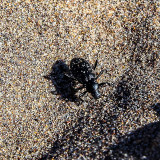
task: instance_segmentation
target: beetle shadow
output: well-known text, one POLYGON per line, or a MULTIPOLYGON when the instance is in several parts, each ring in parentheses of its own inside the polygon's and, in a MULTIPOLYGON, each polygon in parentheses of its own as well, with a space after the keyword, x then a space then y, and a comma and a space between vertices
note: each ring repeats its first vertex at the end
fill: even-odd
POLYGON ((57 60, 53 65, 50 74, 43 77, 45 78, 52 81, 53 86, 54 84, 55 90, 56 91, 51 91, 52 94, 60 95, 61 99, 68 101, 75 102, 79 101, 78 97, 75 95, 76 91, 74 87, 75 87, 75 82, 72 77, 71 79, 70 72, 68 65, 62 60, 57 60))
POLYGON ((115 88, 115 91, 109 96, 114 102, 114 107, 119 108, 120 108, 124 111, 126 111, 128 108, 132 107, 132 102, 133 96, 132 98, 133 94, 132 96, 133 88, 133 84, 134 82, 132 81, 132 77, 129 76, 128 73, 125 73, 119 81, 115 88))
POLYGON ((120 82, 119 82, 116 88, 115 95, 114 93, 115 99, 115 103, 117 106, 118 107, 123 108, 125 110, 127 109, 127 105, 128 106, 131 99, 130 96, 131 96, 131 92, 128 86, 127 87, 127 82, 123 80, 120 82))

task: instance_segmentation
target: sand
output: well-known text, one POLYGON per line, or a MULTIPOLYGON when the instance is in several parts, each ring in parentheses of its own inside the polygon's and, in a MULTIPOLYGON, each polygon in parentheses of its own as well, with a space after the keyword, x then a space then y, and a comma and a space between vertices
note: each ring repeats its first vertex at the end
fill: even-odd
MULTIPOLYGON (((160 159, 160 155, 158 151, 160 150, 160 125, 159 121, 160 113, 159 107, 160 87, 159 35, 159 2, 153 0, 123 1, 119 0, 115 1, 100 0, 90 1, 81 0, 61 1, 38 0, 38 1, 27 0, 23 1, 18 0, 14 1, 1 2, 0 43, 0 122, 1 129, 0 136, 0 159, 85 159, 155 159, 160 159), (62 60, 66 66, 69 66, 71 59, 75 57, 80 57, 85 59, 92 65, 98 58, 97 74, 104 68, 105 72, 97 81, 111 83, 99 89, 102 95, 100 99, 96 100, 88 93, 83 98, 83 102, 76 102, 62 98, 61 94, 53 94, 50 92, 56 90, 52 82, 42 77, 51 73, 51 68, 58 60, 62 60)), ((85 90, 76 93, 77 97, 85 90)))

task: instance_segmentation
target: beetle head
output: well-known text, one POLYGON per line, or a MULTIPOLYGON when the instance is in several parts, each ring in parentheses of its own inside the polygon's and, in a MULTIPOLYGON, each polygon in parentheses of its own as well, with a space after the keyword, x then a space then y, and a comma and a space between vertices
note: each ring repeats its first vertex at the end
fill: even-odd
POLYGON ((101 95, 100 94, 98 90, 99 86, 98 83, 97 83, 93 81, 89 83, 88 84, 86 87, 87 91, 91 93, 94 98, 96 99, 100 98, 101 95))

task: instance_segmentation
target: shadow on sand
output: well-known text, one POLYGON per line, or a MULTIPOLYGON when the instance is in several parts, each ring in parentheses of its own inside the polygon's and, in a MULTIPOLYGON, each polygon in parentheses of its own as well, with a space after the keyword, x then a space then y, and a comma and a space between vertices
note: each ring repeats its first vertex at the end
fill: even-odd
POLYGON ((131 133, 119 138, 119 143, 115 145, 110 146, 109 149, 112 153, 112 158, 109 159, 115 159, 119 160, 127 158, 128 156, 135 160, 158 160, 160 159, 160 122, 155 122, 145 125, 144 127, 140 128, 135 131, 131 132, 131 133))
MULTIPOLYGON (((57 134, 57 139, 53 144, 51 149, 48 154, 44 155, 38 160, 49 160, 53 158, 58 159, 60 155, 64 155, 64 150, 66 153, 65 147, 67 146, 71 146, 67 149, 67 153, 71 159, 75 156, 74 152, 77 152, 76 158, 79 157, 78 159, 82 159, 84 160, 89 158, 94 159, 95 156, 94 149, 97 148, 97 152, 102 151, 102 147, 103 145, 107 147, 107 151, 106 149, 101 153, 102 159, 109 160, 120 160, 124 159, 126 160, 130 159, 137 160, 159 160, 160 158, 160 125, 160 121, 148 124, 130 133, 123 136, 119 136, 118 141, 117 139, 118 144, 108 146, 107 144, 102 144, 102 140, 107 142, 108 140, 111 136, 113 134, 111 130, 106 131, 109 126, 107 126, 104 117, 102 122, 99 118, 99 125, 94 124, 91 130, 88 130, 86 134, 83 131, 86 125, 90 125, 88 124, 90 123, 85 121, 89 118, 81 116, 83 117, 79 118, 78 119, 77 124, 73 127, 72 127, 65 131, 63 136, 61 137, 60 138, 57 134), (85 156, 86 151, 76 147, 78 143, 78 142, 82 142, 80 137, 84 137, 89 136, 97 132, 101 135, 100 138, 93 137, 93 144, 89 147, 95 147, 90 149, 94 150, 93 151, 92 155, 87 155, 90 157, 85 157, 86 155, 85 156), (101 130, 96 130, 99 128, 101 128, 101 130), (100 125, 101 127, 97 127, 100 125)), ((114 122, 113 117, 106 117, 106 121, 110 119, 110 125, 112 122, 112 127, 114 122)), ((88 140, 87 142, 83 142, 85 143, 88 144, 88 140)))

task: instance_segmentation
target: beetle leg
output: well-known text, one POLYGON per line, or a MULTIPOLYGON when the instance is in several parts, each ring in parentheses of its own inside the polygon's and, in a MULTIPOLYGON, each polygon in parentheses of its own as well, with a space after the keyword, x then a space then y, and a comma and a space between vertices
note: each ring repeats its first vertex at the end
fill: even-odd
POLYGON ((98 61, 97 59, 93 67, 94 71, 96 69, 98 62, 98 61))
POLYGON ((46 75, 42 77, 46 78, 44 79, 51 80, 51 75, 46 75))
POLYGON ((66 73, 65 72, 65 76, 66 76, 71 79, 74 80, 76 80, 72 74, 66 73))
POLYGON ((104 70, 101 70, 101 71, 96 78, 97 79, 103 74, 104 70))
POLYGON ((88 92, 86 91, 85 91, 79 95, 79 98, 83 96, 88 92))
POLYGON ((77 88, 76 87, 76 91, 80 90, 84 88, 84 86, 81 86, 77 88))
POLYGON ((57 91, 55 90, 50 92, 54 95, 58 95, 57 91))

